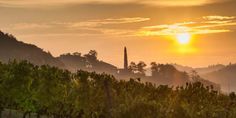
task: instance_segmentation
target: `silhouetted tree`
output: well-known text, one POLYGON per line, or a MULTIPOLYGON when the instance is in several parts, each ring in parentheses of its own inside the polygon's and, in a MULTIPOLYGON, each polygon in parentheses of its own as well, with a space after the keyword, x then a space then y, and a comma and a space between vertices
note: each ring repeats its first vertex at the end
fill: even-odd
POLYGON ((135 62, 130 62, 128 69, 129 71, 133 73, 137 72, 137 66, 135 62))
POLYGON ((153 77, 158 76, 154 74, 157 74, 158 70, 158 66, 156 62, 151 62, 150 66, 151 64, 151 69, 152 75, 153 77))
POLYGON ((84 55, 87 59, 88 61, 92 63, 93 62, 97 61, 97 52, 94 50, 90 50, 89 53, 84 55))
POLYGON ((81 56, 81 53, 77 52, 74 52, 73 55, 77 56, 81 56))
POLYGON ((145 75, 145 71, 147 70, 143 69, 147 66, 143 61, 141 61, 136 65, 137 67, 137 73, 142 74, 140 75, 145 75))

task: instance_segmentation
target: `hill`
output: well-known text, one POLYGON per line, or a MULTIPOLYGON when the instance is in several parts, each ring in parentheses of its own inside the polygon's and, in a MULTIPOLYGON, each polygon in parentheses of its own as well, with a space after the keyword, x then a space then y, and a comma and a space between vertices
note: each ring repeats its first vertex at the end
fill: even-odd
POLYGON ((208 80, 216 83, 220 84, 223 91, 225 92, 232 91, 236 91, 236 64, 232 64, 234 65, 229 65, 217 71, 216 71, 202 75, 202 77, 203 77, 208 80))
POLYGON ((91 50, 88 54, 82 55, 81 54, 81 53, 76 52, 72 54, 69 53, 60 55, 57 59, 64 63, 66 65, 66 69, 71 70, 69 71, 75 72, 77 70, 84 70, 92 72, 90 71, 95 71, 99 73, 105 72, 111 74, 116 74, 117 72, 117 67, 113 65, 97 59, 97 52, 95 50, 91 50))
POLYGON ((55 66, 60 68, 67 69, 73 72, 80 69, 88 71, 95 71, 99 73, 105 72, 111 74, 113 74, 117 72, 117 67, 103 61, 98 60, 97 57, 97 53, 95 50, 91 50, 89 53, 82 56, 81 53, 77 53, 69 54, 71 53, 61 55, 58 57, 54 57, 48 52, 46 52, 42 49, 34 45, 25 43, 17 40, 14 36, 10 34, 4 33, 0 31, 0 61, 6 63, 10 60, 14 60, 15 59, 19 61, 21 60, 25 60, 29 61, 34 64, 39 65, 45 65, 47 64, 51 66, 55 66))
POLYGON ((64 68, 64 64, 59 60, 55 58, 48 52, 43 51, 43 49, 39 48, 36 46, 31 44, 27 44, 23 42, 18 41, 13 35, 7 34, 0 31, 0 60, 5 63, 9 61, 10 60, 16 59, 17 60, 27 60, 37 65, 43 65, 47 64, 53 66, 64 68))
POLYGON ((198 74, 201 75, 212 72, 219 70, 225 67, 225 65, 220 64, 212 65, 206 66, 208 67, 195 68, 187 66, 183 66, 178 64, 171 64, 178 70, 188 72, 188 73, 192 71, 193 70, 197 71, 198 74))

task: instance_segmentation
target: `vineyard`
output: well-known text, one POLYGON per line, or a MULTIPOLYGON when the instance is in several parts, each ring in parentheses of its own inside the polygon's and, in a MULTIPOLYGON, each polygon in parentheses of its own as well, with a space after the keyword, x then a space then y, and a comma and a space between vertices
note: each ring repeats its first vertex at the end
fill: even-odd
POLYGON ((2 118, 13 117, 26 118, 43 118, 47 117, 54 118, 236 118, 236 96, 234 92, 227 95, 214 90, 212 86, 204 86, 200 82, 188 83, 184 86, 172 87, 165 85, 161 85, 157 86, 151 83, 142 83, 139 78, 132 78, 128 81, 115 79, 112 75, 102 74, 97 74, 94 72, 88 72, 80 70, 75 73, 46 65, 41 66, 37 66, 25 61, 18 62, 16 61, 11 61, 6 64, 0 63, 0 110, 2 118), (15 115, 17 112, 18 116, 15 115))

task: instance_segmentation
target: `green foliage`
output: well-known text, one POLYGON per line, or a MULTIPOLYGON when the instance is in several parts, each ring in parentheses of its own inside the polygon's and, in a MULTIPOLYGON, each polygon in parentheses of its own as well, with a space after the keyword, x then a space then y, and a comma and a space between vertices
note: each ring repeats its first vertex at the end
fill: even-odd
MULTIPOLYGON (((0 111, 7 109, 16 110, 22 112, 26 115, 30 113, 36 113, 40 117, 41 115, 58 118, 138 118, 236 118, 236 96, 234 92, 228 95, 221 94, 210 87, 203 86, 200 82, 192 83, 188 83, 184 86, 177 87, 175 88, 164 85, 157 86, 151 83, 141 83, 139 78, 135 79, 130 79, 129 81, 117 80, 112 76, 104 73, 100 74, 96 74, 95 72, 88 72, 80 70, 75 73, 45 65, 39 67, 31 64, 26 61, 16 62, 18 61, 12 61, 7 64, 0 63, 0 111)), ((158 74, 166 74, 162 65, 153 64, 153 70, 158 70, 158 74)), ((172 69, 174 73, 176 71, 170 67, 167 69, 172 69)))

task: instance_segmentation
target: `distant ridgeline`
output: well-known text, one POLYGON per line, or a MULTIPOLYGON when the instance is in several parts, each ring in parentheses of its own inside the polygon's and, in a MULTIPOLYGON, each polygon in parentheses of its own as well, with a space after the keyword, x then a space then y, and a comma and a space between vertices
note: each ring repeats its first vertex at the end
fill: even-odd
MULTIPOLYGON (((42 49, 36 46, 31 44, 27 44, 23 42, 17 41, 17 39, 12 35, 0 32, 0 60, 5 63, 11 60, 27 60, 34 64, 39 65, 48 65, 58 67, 62 69, 66 69, 72 72, 76 72, 78 70, 83 70, 91 72, 95 71, 98 73, 103 73, 103 72, 114 75, 117 79, 124 79, 128 80, 130 78, 142 78, 142 82, 152 82, 158 84, 179 85, 183 85, 187 82, 193 81, 192 76, 185 72, 181 72, 181 71, 176 69, 173 65, 167 64, 158 64, 154 62, 150 64, 151 68, 151 76, 146 76, 145 71, 147 66, 144 62, 140 61, 139 63, 130 62, 128 65, 128 55, 126 47, 124 50, 124 68, 120 69, 113 65, 97 59, 97 52, 94 50, 89 51, 88 53, 83 55, 77 52, 70 54, 71 53, 61 55, 58 57, 54 57, 48 52, 46 52, 42 49)), ((194 79, 194 81, 201 81, 207 85, 213 85, 219 91, 219 85, 213 83, 207 80, 205 80, 198 76, 198 79, 194 79)))
POLYGON ((16 39, 13 35, 7 34, 4 33, 0 31, 0 60, 3 62, 7 62, 10 60, 16 59, 17 60, 27 60, 37 65, 41 65, 48 64, 52 66, 56 66, 62 68, 66 67, 65 66, 61 61, 55 58, 48 52, 46 52, 36 46, 31 44, 27 44, 16 40, 16 39))
POLYGON ((97 59, 97 52, 94 50, 90 50, 89 53, 82 56, 81 53, 75 52, 77 53, 69 54, 71 53, 61 55, 58 57, 56 58, 65 64, 66 65, 66 69, 70 70, 70 71, 74 72, 81 69, 82 70, 90 71, 95 71, 99 73, 105 72, 110 74, 114 74, 117 73, 117 67, 108 63, 101 61, 97 59))
POLYGON ((27 60, 34 64, 39 65, 45 65, 47 64, 53 66, 59 67, 63 69, 67 69, 74 72, 75 71, 79 69, 81 69, 89 71, 106 72, 111 73, 116 73, 117 69, 117 67, 102 61, 97 60, 97 52, 93 50, 83 56, 79 53, 68 54, 64 54, 56 58, 51 55, 50 52, 46 52, 42 49, 37 47, 37 46, 31 44, 27 44, 23 42, 17 41, 17 40, 14 36, 10 34, 6 34, 2 32, 0 32, 0 60, 5 63, 9 61, 10 60, 15 60, 13 59, 20 60, 27 60))
POLYGON ((227 92, 236 91, 236 64, 229 64, 229 65, 219 70, 214 71, 209 73, 207 73, 201 76, 204 77, 206 79, 216 83, 220 83, 221 87, 221 89, 225 92, 227 92))

